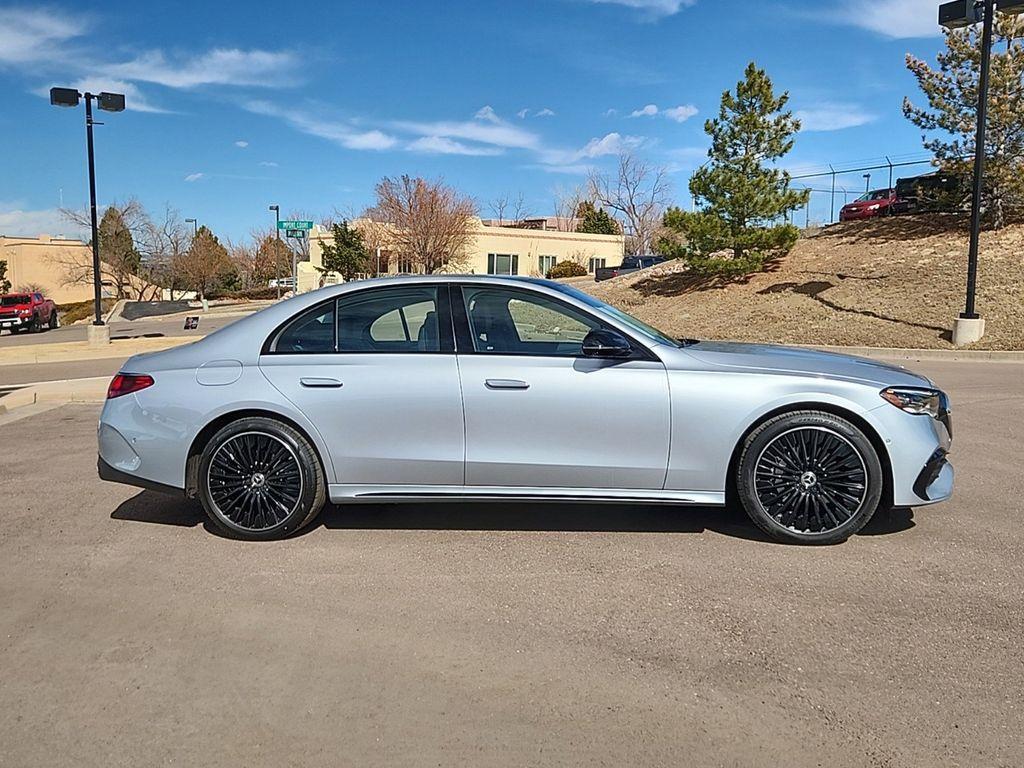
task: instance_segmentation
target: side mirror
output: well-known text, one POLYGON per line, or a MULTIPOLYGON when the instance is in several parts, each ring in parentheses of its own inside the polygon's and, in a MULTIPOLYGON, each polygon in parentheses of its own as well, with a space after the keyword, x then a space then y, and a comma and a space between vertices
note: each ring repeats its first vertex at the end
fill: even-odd
POLYGON ((606 359, 624 358, 632 356, 633 351, 632 345, 626 337, 615 331, 608 329, 596 329, 587 334, 583 341, 582 348, 583 355, 587 357, 606 359))

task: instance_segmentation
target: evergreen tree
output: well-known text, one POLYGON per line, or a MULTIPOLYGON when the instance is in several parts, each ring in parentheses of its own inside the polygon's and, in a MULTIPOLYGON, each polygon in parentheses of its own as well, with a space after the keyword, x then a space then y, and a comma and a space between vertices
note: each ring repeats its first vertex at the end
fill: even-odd
POLYGON ((124 213, 118 208, 114 206, 109 206, 104 213, 98 226, 100 259, 117 271, 129 274, 138 274, 141 261, 141 257, 135 246, 133 235, 126 223, 124 213))
POLYGON ((11 288, 11 284, 7 276, 7 270, 8 266, 6 260, 0 260, 0 294, 5 294, 9 292, 11 288))
POLYGON ((582 201, 576 212, 576 217, 579 221, 576 231, 582 233, 605 235, 618 235, 622 233, 617 221, 602 208, 597 208, 591 201, 582 201))
MULTIPOLYGON (((927 108, 918 107, 908 98, 904 100, 903 110, 906 117, 923 132, 924 147, 934 154, 935 162, 945 171, 962 178, 962 188, 955 202, 962 203, 967 197, 973 173, 981 51, 981 28, 977 26, 945 31, 946 49, 937 56, 938 69, 932 69, 926 62, 907 54, 907 66, 916 79, 928 104, 927 108)), ((997 14, 989 91, 983 209, 987 225, 999 229, 1011 219, 1019 219, 1024 213, 1024 101, 1022 94, 1024 84, 1024 18, 997 14)))
POLYGON ((734 93, 727 91, 722 95, 719 117, 706 122, 705 130, 712 140, 708 163, 697 171, 691 179, 690 190, 703 208, 694 213, 673 212, 663 220, 666 227, 682 227, 686 255, 695 271, 717 274, 745 274, 762 269, 766 261, 787 253, 798 237, 798 230, 790 225, 777 223, 789 213, 806 204, 808 192, 791 190, 789 174, 774 165, 792 149, 800 123, 786 107, 789 99, 788 92, 777 96, 766 72, 750 62, 734 93), (723 251, 731 251, 731 258, 716 256, 723 251))
POLYGON ((358 274, 369 271, 369 253, 366 247, 363 236, 359 230, 349 227, 348 221, 344 221, 332 225, 333 243, 322 243, 322 272, 340 274, 346 282, 351 280, 358 274))

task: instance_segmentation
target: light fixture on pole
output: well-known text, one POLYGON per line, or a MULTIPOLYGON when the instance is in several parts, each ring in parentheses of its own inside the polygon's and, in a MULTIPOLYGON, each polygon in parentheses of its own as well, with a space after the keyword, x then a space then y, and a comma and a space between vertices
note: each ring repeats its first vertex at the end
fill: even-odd
POLYGON ((865 192, 866 194, 870 193, 870 184, 871 174, 867 173, 862 176, 865 180, 865 192))
POLYGON ((984 335, 985 323, 976 310, 976 294, 984 173, 988 99, 995 15, 997 11, 1013 15, 1024 13, 1024 0, 956 0, 939 6, 939 24, 951 30, 963 28, 982 23, 981 50, 971 209, 971 220, 965 308, 956 320, 953 336, 954 345, 959 346, 977 341, 984 335))
POLYGON ((198 224, 197 219, 193 218, 186 218, 185 223, 189 223, 193 225, 194 235, 194 239, 198 234, 198 224))
POLYGON ((81 98, 85 99, 85 107, 87 142, 87 155, 90 195, 90 207, 93 267, 94 308, 95 318, 92 327, 97 328, 105 328, 102 332, 90 331, 90 338, 98 343, 109 342, 109 331, 106 327, 102 317, 101 284, 101 270, 97 213, 93 125, 104 125, 93 120, 92 103, 95 101, 99 109, 108 112, 120 112, 125 110, 125 95, 106 92, 95 94, 89 92, 81 93, 76 89, 55 87, 50 89, 50 105, 62 107, 77 107, 81 98))

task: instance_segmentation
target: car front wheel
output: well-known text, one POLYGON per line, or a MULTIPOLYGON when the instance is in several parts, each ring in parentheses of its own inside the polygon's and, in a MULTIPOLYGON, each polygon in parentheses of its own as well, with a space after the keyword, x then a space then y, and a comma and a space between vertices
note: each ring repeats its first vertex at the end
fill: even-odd
POLYGON ((298 532, 315 518, 325 503, 326 491, 322 468, 314 449, 303 435, 284 423, 266 417, 247 417, 231 423, 219 430, 204 448, 199 465, 199 497, 208 515, 219 528, 233 536, 250 540, 266 540, 283 538, 298 532))
POLYGON ((737 488, 740 499, 752 521, 773 538, 786 543, 815 544, 832 544, 844 541, 868 523, 880 505, 883 489, 883 471, 878 455, 869 439, 851 422, 830 413, 815 411, 802 411, 780 415, 766 422, 751 433, 745 441, 738 466, 737 488))

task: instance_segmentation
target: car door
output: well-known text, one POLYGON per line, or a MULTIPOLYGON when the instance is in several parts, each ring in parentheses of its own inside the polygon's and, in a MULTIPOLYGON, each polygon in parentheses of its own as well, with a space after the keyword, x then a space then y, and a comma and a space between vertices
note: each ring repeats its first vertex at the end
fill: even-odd
POLYGON ((464 437, 463 414, 447 289, 437 285, 410 285, 367 288, 315 306, 286 325, 268 343, 259 365, 270 382, 317 426, 328 448, 338 483, 353 485, 463 485, 464 476, 464 437))
POLYGON ((487 284, 466 284, 453 291, 452 301, 459 341, 458 358, 466 422, 466 486, 503 486, 548 488, 663 489, 670 445, 670 403, 667 371, 662 363, 638 342, 632 358, 615 360, 587 358, 582 353, 583 338, 592 330, 611 327, 594 315, 542 292, 487 284))

